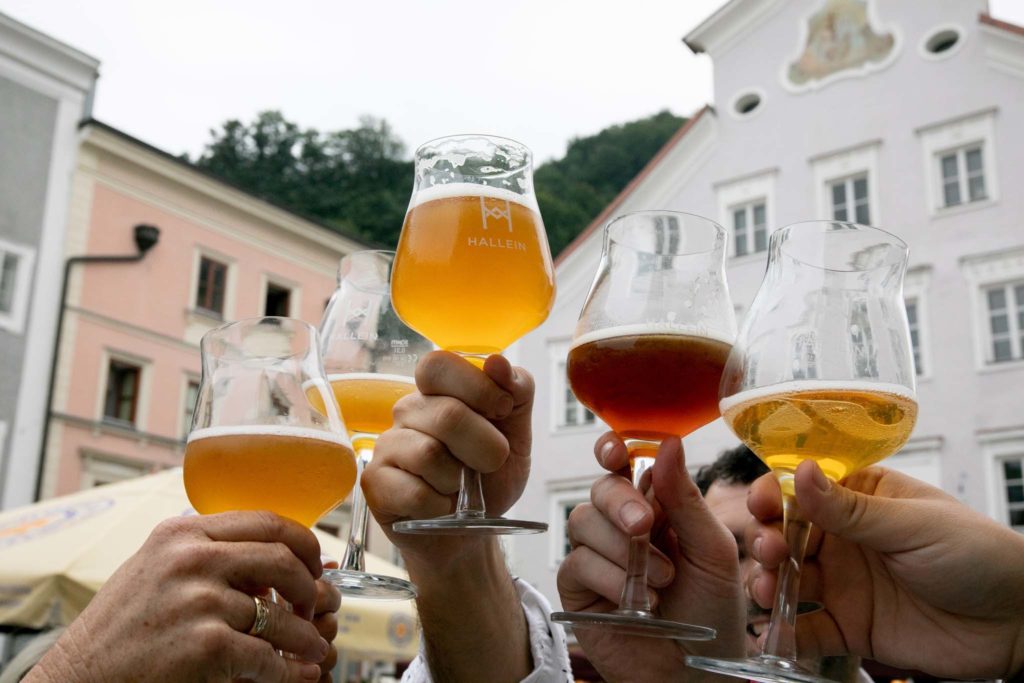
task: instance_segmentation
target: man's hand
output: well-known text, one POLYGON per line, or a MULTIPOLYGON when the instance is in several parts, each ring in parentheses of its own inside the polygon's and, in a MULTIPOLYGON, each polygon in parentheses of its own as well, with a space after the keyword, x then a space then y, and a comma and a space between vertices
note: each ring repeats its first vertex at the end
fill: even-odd
MULTIPOLYGON (((1024 537, 968 508, 940 490, 893 471, 876 466, 851 475, 840 485, 829 481, 814 462, 804 462, 796 469, 795 494, 802 512, 816 527, 810 538, 801 592, 823 603, 825 610, 798 620, 798 645, 802 655, 855 653, 893 666, 922 670, 937 676, 959 678, 1009 678, 1024 669, 1024 537)), ((781 562, 788 556, 779 523, 782 516, 780 487, 774 477, 766 474, 753 485, 747 505, 758 520, 747 532, 748 546, 763 567, 750 575, 750 594, 763 606, 770 606, 781 562)))
MULTIPOLYGON (((608 474, 593 485, 590 504, 579 505, 569 517, 569 534, 573 549, 559 567, 558 587, 564 610, 606 612, 616 609, 625 579, 630 538, 652 532, 647 580, 654 614, 660 618, 716 628, 718 635, 714 641, 699 643, 603 633, 599 628, 577 630, 576 637, 602 675, 611 680, 669 680, 678 677, 687 654, 743 656, 745 614, 736 543, 729 531, 713 516, 686 470, 681 443, 677 438, 663 441, 652 473, 653 507, 625 476, 608 474)), ((628 474, 628 454, 624 443, 613 433, 606 434, 594 445, 599 464, 613 472, 628 474)))
POLYGON ((454 512, 463 465, 481 472, 487 514, 497 516, 508 510, 521 495, 530 470, 531 422, 534 388, 532 377, 523 369, 513 368, 503 356, 489 356, 482 370, 450 352, 432 352, 420 360, 415 378, 419 392, 402 398, 394 408, 394 427, 378 439, 373 459, 363 475, 363 490, 372 513, 403 556, 410 577, 419 590, 417 604, 429 664, 435 681, 518 681, 529 675, 533 665, 524 613, 501 550, 494 537, 409 535, 394 532, 391 525, 398 520, 441 516, 454 512))
POLYGON ((160 523, 139 551, 121 566, 24 681, 30 683, 55 681, 89 683, 102 681, 141 680, 161 682, 194 681, 229 681, 239 678, 270 682, 318 681, 321 677, 320 665, 331 648, 310 621, 317 598, 316 580, 322 572, 319 545, 311 531, 293 521, 265 512, 234 512, 214 515, 176 518, 160 523), (268 624, 260 637, 247 634, 254 623, 256 609, 253 597, 272 588, 293 606, 294 614, 271 603, 268 624), (278 649, 297 655, 297 659, 284 658, 274 652, 278 649))

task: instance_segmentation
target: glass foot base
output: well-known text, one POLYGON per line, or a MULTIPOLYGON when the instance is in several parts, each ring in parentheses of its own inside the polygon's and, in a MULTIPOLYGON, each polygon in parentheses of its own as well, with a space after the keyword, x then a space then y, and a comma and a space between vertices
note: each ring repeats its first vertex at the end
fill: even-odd
POLYGON ((339 589, 343 596, 367 599, 394 600, 413 600, 417 595, 417 588, 410 582, 399 578, 340 569, 324 569, 322 579, 339 589))
POLYGON ((707 627, 676 622, 642 615, 625 613, 556 612, 551 615, 552 621, 564 624, 575 630, 592 628, 616 634, 698 641, 709 641, 716 637, 715 629, 707 627))
POLYGON ((398 532, 409 534, 438 535, 510 535, 533 534, 545 532, 548 528, 547 523, 502 518, 476 517, 463 517, 450 515, 432 519, 416 520, 407 520, 394 523, 392 529, 398 532))
POLYGON ((687 666, 715 673, 766 683, 836 683, 830 679, 822 677, 787 659, 766 655, 761 655, 756 657, 745 659, 722 659, 691 656, 686 659, 687 666))

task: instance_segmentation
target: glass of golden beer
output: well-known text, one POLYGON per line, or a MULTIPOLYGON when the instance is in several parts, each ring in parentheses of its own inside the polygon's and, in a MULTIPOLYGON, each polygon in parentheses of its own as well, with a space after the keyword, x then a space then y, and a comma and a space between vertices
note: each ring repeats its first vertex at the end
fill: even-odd
POLYGON ((356 462, 349 438, 321 365, 317 330, 303 321, 286 318, 269 317, 232 322, 207 333, 201 340, 202 378, 184 458, 184 482, 189 499, 198 513, 207 514, 236 510, 268 510, 310 527, 347 497, 356 482, 356 462))
MULTIPOLYGON (((552 260, 533 188, 532 155, 526 147, 508 139, 479 135, 447 137, 424 144, 416 151, 414 188, 398 245, 391 284, 393 305, 404 322, 442 349, 458 353, 479 367, 489 354, 497 354, 547 319, 555 294, 552 260)), ((407 533, 444 534, 494 534, 535 533, 546 530, 547 524, 487 516, 479 473, 465 469, 455 514, 431 520, 405 520, 394 524, 393 529, 407 533)))
POLYGON ((805 460, 815 460, 827 477, 837 481, 898 451, 907 442, 916 421, 917 405, 910 337, 902 289, 908 254, 905 242, 877 228, 835 221, 798 223, 774 232, 770 240, 767 273, 741 329, 723 375, 720 408, 729 427, 769 466, 781 484, 784 506, 784 534, 792 557, 780 568, 778 588, 763 654, 749 659, 731 660, 689 657, 688 665, 721 674, 771 683, 828 681, 797 664, 795 625, 800 576, 810 527, 795 502, 793 483, 796 467, 805 460))
MULTIPOLYGON (((372 458, 374 446, 379 436, 393 425, 392 409, 398 399, 415 391, 414 373, 418 358, 433 349, 432 343, 401 322, 391 305, 390 284, 394 251, 359 251, 343 258, 339 270, 339 286, 329 302, 320 326, 322 354, 327 377, 344 418, 357 455, 360 474, 372 458)), ((365 499, 357 482, 351 501, 352 519, 347 547, 339 569, 326 569, 323 576, 347 595, 366 598, 393 599, 412 599, 417 595, 413 584, 399 578, 366 573, 364 559, 369 514, 365 499)))
MULTIPOLYGON (((683 213, 652 211, 628 214, 614 219, 605 229, 602 259, 576 328, 566 365, 574 395, 623 438, 629 450, 632 480, 637 488, 646 492, 659 444, 668 437, 683 437, 720 417, 717 392, 736 332, 736 322, 724 274, 726 230, 706 218, 683 213)), ((709 640, 715 637, 714 629, 659 618, 652 613, 647 590, 647 563, 650 541, 649 534, 631 539, 626 579, 618 609, 609 613, 587 612, 555 612, 551 619, 572 626, 574 630, 593 628, 615 633, 687 640, 709 640)), ((583 641, 592 636, 580 631, 576 637, 583 641)))

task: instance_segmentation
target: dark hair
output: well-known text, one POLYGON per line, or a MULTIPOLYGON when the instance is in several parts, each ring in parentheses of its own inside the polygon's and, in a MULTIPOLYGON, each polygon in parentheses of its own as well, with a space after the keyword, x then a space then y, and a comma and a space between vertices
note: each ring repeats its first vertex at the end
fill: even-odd
POLYGON ((749 484, 770 470, 746 445, 741 444, 733 448, 722 452, 714 462, 700 468, 694 480, 704 496, 712 484, 719 480, 731 484, 749 484))

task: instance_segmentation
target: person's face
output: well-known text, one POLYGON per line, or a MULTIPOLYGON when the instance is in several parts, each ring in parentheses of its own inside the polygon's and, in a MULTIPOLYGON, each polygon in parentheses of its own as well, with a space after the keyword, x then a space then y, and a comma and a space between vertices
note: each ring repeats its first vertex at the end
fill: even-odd
MULTIPOLYGON (((749 485, 715 481, 709 488, 705 496, 705 500, 709 508, 719 521, 725 525, 734 536, 737 544, 740 567, 741 580, 745 583, 748 575, 756 563, 749 555, 744 542, 744 530, 753 519, 747 508, 746 503, 749 485)), ((756 642, 757 636, 767 629, 770 611, 762 609, 748 599, 747 621, 748 649, 751 653, 759 652, 756 642)))

